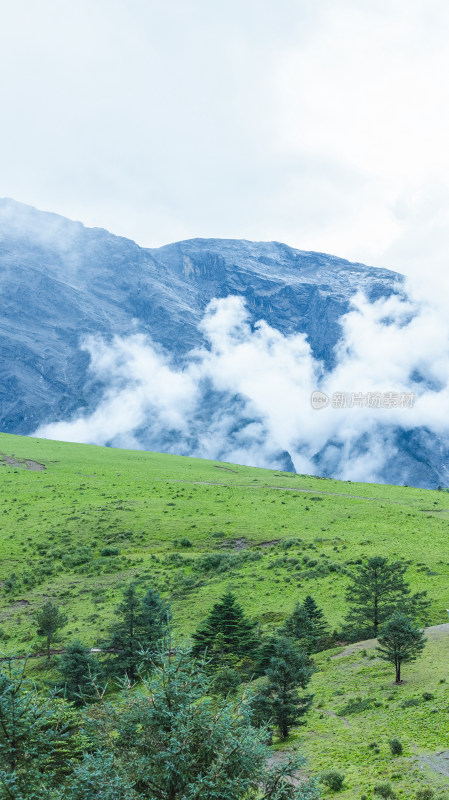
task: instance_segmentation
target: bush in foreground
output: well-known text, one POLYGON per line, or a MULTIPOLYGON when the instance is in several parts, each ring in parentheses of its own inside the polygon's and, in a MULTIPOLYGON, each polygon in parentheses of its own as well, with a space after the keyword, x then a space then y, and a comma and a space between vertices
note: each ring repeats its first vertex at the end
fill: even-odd
POLYGON ((395 738, 394 738, 389 741, 389 745, 391 753, 393 756, 397 756, 402 755, 403 751, 403 747, 402 744, 399 739, 395 738))
POLYGON ((321 775, 320 780, 325 785, 334 792, 338 792, 342 790, 344 782, 345 776, 341 773, 336 770, 328 770, 321 775))
MULTIPOLYGON (((318 800, 319 794, 313 782, 301 779, 304 762, 302 758, 287 758, 276 764, 271 763, 267 728, 254 728, 252 698, 245 695, 237 701, 212 696, 210 679, 202 665, 168 643, 164 653, 160 653, 137 685, 128 679, 110 700, 102 698, 81 712, 50 695, 45 698, 25 681, 23 669, 17 672, 10 658, 7 668, 0 664, 0 800, 170 800, 292 800, 318 800), (67 714, 76 715, 76 721, 66 722, 67 714)), ((142 654, 142 661, 151 659, 151 654, 142 654)))

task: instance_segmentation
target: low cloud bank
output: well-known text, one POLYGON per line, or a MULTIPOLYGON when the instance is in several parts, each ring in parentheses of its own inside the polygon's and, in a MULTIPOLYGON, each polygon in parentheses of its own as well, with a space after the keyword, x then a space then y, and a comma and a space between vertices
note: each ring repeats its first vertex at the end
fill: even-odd
POLYGON ((65 421, 41 425, 34 435, 53 439, 177 453, 263 467, 292 468, 301 473, 328 474, 344 479, 381 482, 387 480, 385 465, 398 454, 397 432, 425 428, 449 445, 449 321, 432 302, 420 302, 397 295, 371 303, 361 294, 354 296, 351 310, 342 319, 342 337, 337 347, 336 368, 328 373, 314 356, 304 334, 284 335, 262 320, 252 327, 243 299, 237 295, 210 301, 201 324, 205 346, 191 351, 177 366, 147 335, 137 334, 106 341, 99 337, 88 337, 81 346, 89 353, 91 374, 104 385, 104 393, 95 411, 65 421), (311 396, 316 389, 326 394, 329 403, 319 410, 312 407, 311 396), (369 396, 375 405, 368 408, 369 396))

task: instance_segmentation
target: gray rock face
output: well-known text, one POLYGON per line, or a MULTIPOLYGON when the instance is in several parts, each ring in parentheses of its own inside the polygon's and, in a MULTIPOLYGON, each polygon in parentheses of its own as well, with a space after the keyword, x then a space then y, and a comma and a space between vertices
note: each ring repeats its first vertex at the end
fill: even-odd
MULTIPOLYGON (((88 229, 79 223, 8 200, 1 200, 0 211, 0 430, 28 435, 42 423, 68 418, 76 409, 94 409, 101 389, 88 374, 88 355, 79 348, 81 336, 98 333, 107 338, 136 331, 147 333, 177 359, 204 340, 198 326, 209 300, 237 293, 245 298, 253 322, 261 318, 283 333, 306 332, 315 357, 323 360, 327 367, 333 366, 333 349, 341 334, 339 319, 348 309, 351 296, 361 288, 371 300, 396 292, 403 278, 398 273, 356 264, 328 255, 297 250, 275 242, 263 243, 244 241, 195 239, 146 250, 132 241, 115 236, 102 229, 88 229)), ((415 485, 436 485, 446 457, 422 436, 422 453, 408 453, 405 440, 402 446, 406 468, 402 470, 415 485)), ((396 477, 393 473, 384 477, 391 483, 396 477)))

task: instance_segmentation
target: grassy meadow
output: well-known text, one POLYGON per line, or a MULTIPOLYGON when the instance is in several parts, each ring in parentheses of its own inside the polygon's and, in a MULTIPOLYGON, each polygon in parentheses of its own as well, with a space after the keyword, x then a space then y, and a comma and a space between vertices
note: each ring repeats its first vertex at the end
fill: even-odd
MULTIPOLYGON (((70 618, 62 634, 63 643, 79 637, 92 647, 99 643, 112 617, 124 583, 132 579, 153 587, 172 602, 175 628, 180 639, 187 638, 226 589, 231 588, 247 612, 267 632, 281 624, 297 602, 310 593, 322 607, 332 628, 339 628, 345 613, 345 589, 351 568, 366 556, 379 555, 408 562, 408 577, 413 591, 426 590, 432 601, 429 625, 440 625, 449 619, 449 496, 447 492, 331 480, 176 456, 65 443, 0 434, 0 647, 5 653, 37 650, 33 612, 49 598, 63 606, 70 618)), ((392 668, 377 659, 372 642, 361 648, 338 648, 315 657, 317 670, 313 678, 314 706, 305 726, 292 736, 289 747, 301 746, 314 772, 334 767, 347 775, 342 798, 373 797, 373 785, 388 779, 400 797, 414 797, 417 785, 432 785, 439 795, 449 783, 449 762, 437 754, 449 748, 449 631, 432 632, 423 658, 404 669, 405 685, 396 688, 392 668), (395 735, 403 742, 404 755, 392 758, 387 741, 395 735)))

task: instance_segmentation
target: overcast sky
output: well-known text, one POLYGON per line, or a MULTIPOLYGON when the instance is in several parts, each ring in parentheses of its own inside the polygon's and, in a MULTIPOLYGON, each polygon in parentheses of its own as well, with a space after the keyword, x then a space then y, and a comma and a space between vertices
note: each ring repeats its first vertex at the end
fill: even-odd
POLYGON ((449 259, 449 2, 443 0, 205 0, 4 0, 1 6, 0 43, 0 194, 133 238, 141 245, 154 246, 193 236, 280 240, 298 248, 324 251, 378 266, 389 266, 414 275, 444 275, 449 259))

